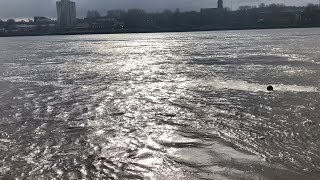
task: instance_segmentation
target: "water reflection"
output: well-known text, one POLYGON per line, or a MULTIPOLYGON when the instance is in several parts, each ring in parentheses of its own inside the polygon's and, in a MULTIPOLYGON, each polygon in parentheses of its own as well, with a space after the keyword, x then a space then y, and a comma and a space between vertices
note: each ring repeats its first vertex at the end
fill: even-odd
POLYGON ((0 50, 2 54, 0 70, 0 140, 1 178, 34 179, 94 179, 98 178, 123 179, 316 179, 320 168, 318 155, 319 97, 319 65, 318 52, 313 45, 320 37, 316 34, 302 38, 294 31, 289 34, 277 31, 253 31, 145 34, 40 37, 9 38, 0 40, 0 50), (297 41, 314 48, 300 52, 301 47, 296 45, 297 41), (275 92, 267 93, 266 88, 271 83, 275 88, 275 92), (25 49, 16 48, 21 46, 25 49))

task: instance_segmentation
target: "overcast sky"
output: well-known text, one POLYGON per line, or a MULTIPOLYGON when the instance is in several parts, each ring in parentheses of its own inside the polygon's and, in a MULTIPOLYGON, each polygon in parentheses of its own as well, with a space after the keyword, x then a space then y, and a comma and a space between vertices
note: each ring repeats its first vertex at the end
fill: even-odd
MULTIPOLYGON (((79 17, 83 17, 86 13, 87 10, 93 9, 97 9, 103 14, 105 14, 107 10, 113 9, 117 9, 140 8, 145 9, 149 11, 160 11, 167 8, 170 9, 180 8, 182 10, 198 10, 202 7, 216 7, 216 0, 72 0, 76 2, 77 9, 77 13, 79 17)), ((50 17, 55 18, 56 16, 55 0, 0 0, 0 19, 15 18, 30 18, 34 16, 46 16, 50 17)), ((319 0, 224 0, 224 5, 228 7, 235 9, 240 5, 257 5, 263 2, 267 4, 272 3, 281 3, 291 5, 305 5, 309 3, 319 3, 319 0)))

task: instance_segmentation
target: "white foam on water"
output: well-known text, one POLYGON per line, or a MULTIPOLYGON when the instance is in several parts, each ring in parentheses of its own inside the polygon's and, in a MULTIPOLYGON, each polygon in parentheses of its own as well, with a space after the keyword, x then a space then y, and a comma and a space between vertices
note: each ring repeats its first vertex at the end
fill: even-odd
MULTIPOLYGON (((258 84, 254 83, 249 83, 245 81, 233 80, 214 79, 212 80, 204 80, 190 81, 186 83, 186 82, 180 85, 184 87, 187 83, 187 86, 192 88, 207 87, 216 89, 221 90, 226 89, 243 91, 260 92, 266 92, 269 85, 258 84)), ((284 84, 273 84, 272 86, 274 87, 274 91, 287 92, 313 92, 318 93, 319 89, 315 87, 311 86, 286 85, 284 84)))

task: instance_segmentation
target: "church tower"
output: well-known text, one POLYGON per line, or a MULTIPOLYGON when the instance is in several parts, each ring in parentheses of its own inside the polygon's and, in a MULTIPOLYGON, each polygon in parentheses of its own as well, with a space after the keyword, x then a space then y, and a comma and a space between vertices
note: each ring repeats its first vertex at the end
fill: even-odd
POLYGON ((219 9, 223 9, 223 0, 218 0, 218 4, 217 2, 218 6, 217 8, 219 9))

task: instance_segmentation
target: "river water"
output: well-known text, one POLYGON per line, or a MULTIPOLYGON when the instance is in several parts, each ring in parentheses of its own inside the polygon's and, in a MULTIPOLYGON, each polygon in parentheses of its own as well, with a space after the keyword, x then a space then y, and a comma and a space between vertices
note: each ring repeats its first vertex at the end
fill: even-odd
POLYGON ((194 179, 318 179, 320 170, 320 29, 286 29, 284 30, 266 30, 170 33, 29 37, 0 38, 0 179, 194 179), (266 92, 267 85, 274 85, 275 92, 266 92))

